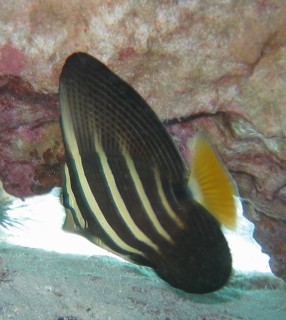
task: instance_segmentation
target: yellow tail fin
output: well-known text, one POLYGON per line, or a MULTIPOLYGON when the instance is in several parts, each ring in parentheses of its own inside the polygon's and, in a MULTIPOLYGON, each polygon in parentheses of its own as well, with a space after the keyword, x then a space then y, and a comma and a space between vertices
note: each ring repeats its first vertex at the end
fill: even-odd
POLYGON ((189 181, 189 185, 195 200, 205 207, 221 224, 231 229, 235 229, 236 225, 237 206, 235 197, 238 193, 236 185, 216 153, 213 149, 205 136, 200 133, 196 138, 192 163, 192 168, 189 181))

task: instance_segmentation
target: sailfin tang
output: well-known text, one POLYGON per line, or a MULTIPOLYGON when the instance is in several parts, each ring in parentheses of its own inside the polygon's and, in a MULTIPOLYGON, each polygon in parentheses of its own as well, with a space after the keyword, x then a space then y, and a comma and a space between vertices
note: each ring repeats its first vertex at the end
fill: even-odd
POLYGON ((223 225, 231 229, 235 229, 236 225, 236 219, 237 207, 235 197, 238 194, 236 186, 230 175, 216 153, 211 146, 207 139, 203 134, 200 134, 196 137, 194 149, 194 155, 192 161, 192 169, 189 181, 189 186, 196 201, 202 205, 223 225))
POLYGON ((66 228, 77 232, 96 244, 133 262, 152 267, 164 279, 174 286, 190 292, 209 292, 220 288, 227 280, 231 271, 231 255, 218 221, 233 227, 235 221, 233 196, 235 188, 223 166, 204 137, 199 137, 196 144, 193 170, 189 181, 189 170, 166 129, 154 112, 133 88, 116 75, 98 60, 84 53, 75 53, 67 59, 60 77, 60 87, 61 127, 66 153, 65 180, 63 191, 63 202, 67 210, 66 228))

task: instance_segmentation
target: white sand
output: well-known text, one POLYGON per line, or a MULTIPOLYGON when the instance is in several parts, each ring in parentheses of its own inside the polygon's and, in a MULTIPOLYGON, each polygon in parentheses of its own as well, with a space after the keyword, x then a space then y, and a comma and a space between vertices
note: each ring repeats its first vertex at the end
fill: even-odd
POLYGON ((37 249, 33 249, 7 245, 2 245, 0 252, 2 263, 0 274, 0 319, 19 319, 24 320, 38 319, 73 320, 78 319, 149 319, 176 320, 183 319, 212 320, 216 319, 229 320, 247 319, 252 320, 263 319, 267 320, 286 319, 286 290, 282 283, 271 275, 261 274, 239 274, 233 277, 229 285, 220 291, 211 294, 201 295, 188 294, 169 286, 157 277, 150 269, 136 266, 132 264, 116 260, 110 257, 95 256, 89 257, 76 255, 53 253, 37 249))

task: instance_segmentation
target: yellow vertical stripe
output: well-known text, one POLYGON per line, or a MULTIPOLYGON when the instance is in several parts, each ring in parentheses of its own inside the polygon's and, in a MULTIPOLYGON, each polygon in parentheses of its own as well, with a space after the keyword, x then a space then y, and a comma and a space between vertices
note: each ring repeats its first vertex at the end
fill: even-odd
MULTIPOLYGON (((69 196, 69 205, 72 207, 76 214, 76 216, 80 224, 80 225, 83 229, 87 229, 88 228, 87 221, 83 219, 82 215, 77 203, 73 192, 71 188, 70 178, 69 171, 67 165, 65 165, 65 172, 66 184, 67 192, 69 196)), ((95 235, 97 234, 91 234, 89 231, 88 233, 84 233, 84 234, 88 239, 90 241, 104 249, 108 251, 118 255, 119 253, 111 248, 103 242, 100 238, 95 235)), ((121 253, 120 256, 125 259, 131 261, 128 255, 125 255, 121 253)), ((68 209, 66 207, 67 213, 67 217, 69 213, 72 217, 74 220, 72 212, 68 209)), ((69 231, 76 232, 75 230, 66 230, 65 228, 65 231, 69 231)))
POLYGON ((159 174, 159 170, 155 168, 154 171, 155 179, 158 192, 159 196, 160 196, 161 202, 166 211, 170 218, 172 218, 177 225, 182 229, 184 228, 184 224, 178 216, 171 207, 166 197, 159 174))
POLYGON ((113 200, 120 214, 128 227, 134 236, 139 240, 143 242, 153 248, 154 250, 159 251, 158 246, 147 236, 141 231, 135 223, 130 215, 123 199, 122 198, 117 186, 111 169, 110 168, 106 155, 98 138, 98 134, 94 136, 95 143, 95 147, 100 158, 101 163, 104 174, 109 188, 113 198, 113 200))
POLYGON ((146 194, 140 178, 135 167, 135 165, 133 161, 126 151, 125 150, 124 154, 127 166, 128 166, 130 174, 134 183, 137 193, 148 216, 152 222, 154 227, 158 233, 168 241, 173 242, 172 238, 170 236, 160 223, 156 215, 146 194))
POLYGON ((69 172, 67 164, 66 163, 64 167, 65 179, 65 183, 66 191, 68 194, 69 199, 68 197, 69 206, 75 211, 77 219, 79 223, 81 228, 87 228, 87 223, 84 219, 78 206, 73 192, 71 188, 71 185, 69 172))
POLYGON ((66 142, 75 162, 75 166, 77 171, 78 178, 82 188, 84 191, 84 195, 88 205, 91 211, 96 212, 96 217, 102 227, 105 231, 117 245, 121 247, 122 249, 135 254, 142 255, 140 251, 132 247, 123 241, 109 224, 105 218, 93 194, 86 177, 84 171, 81 158, 78 147, 72 123, 72 119, 69 110, 68 103, 66 100, 66 93, 65 95, 62 89, 61 100, 61 115, 63 120, 62 124, 66 142))

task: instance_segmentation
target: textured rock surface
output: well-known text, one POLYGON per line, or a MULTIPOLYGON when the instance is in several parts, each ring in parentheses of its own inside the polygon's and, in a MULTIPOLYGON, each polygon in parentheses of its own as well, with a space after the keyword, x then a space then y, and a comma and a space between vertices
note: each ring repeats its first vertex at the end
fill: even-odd
POLYGON ((29 84, 18 77, 12 76, 0 76, 0 108, 1 112, 0 123, 0 176, 3 181, 6 191, 16 196, 21 197, 43 192, 49 190, 51 185, 60 185, 60 163, 64 163, 64 153, 58 120, 59 116, 58 100, 56 94, 49 95, 35 92, 29 84))
POLYGON ((75 51, 84 51, 98 57, 138 90, 160 116, 169 123, 169 129, 187 160, 191 163, 191 150, 188 146, 188 141, 198 130, 205 129, 238 183, 241 196, 249 200, 245 202, 245 213, 256 225, 255 236, 271 258, 271 265, 274 272, 286 280, 285 262, 286 256, 285 232, 286 226, 286 89, 286 2, 278 0, 234 1, 217 1, 211 4, 205 1, 167 1, 145 2, 141 8, 136 1, 89 1, 71 0, 67 6, 65 1, 1 1, 0 30, 0 173, 5 189, 19 197, 42 192, 60 183, 59 167, 63 160, 63 151, 58 123, 58 103, 56 97, 59 73, 67 56, 75 51))

